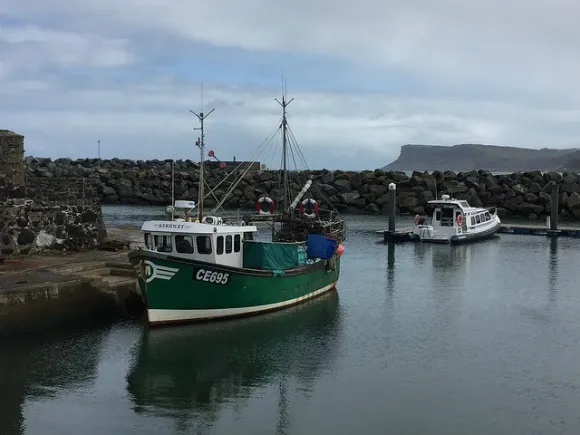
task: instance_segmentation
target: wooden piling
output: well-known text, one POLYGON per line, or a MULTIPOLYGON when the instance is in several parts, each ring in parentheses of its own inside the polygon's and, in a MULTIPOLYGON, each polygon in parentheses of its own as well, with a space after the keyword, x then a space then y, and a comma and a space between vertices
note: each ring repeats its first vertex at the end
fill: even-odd
POLYGON ((391 182, 388 186, 389 195, 388 198, 388 231, 394 233, 395 231, 396 207, 396 184, 391 182))

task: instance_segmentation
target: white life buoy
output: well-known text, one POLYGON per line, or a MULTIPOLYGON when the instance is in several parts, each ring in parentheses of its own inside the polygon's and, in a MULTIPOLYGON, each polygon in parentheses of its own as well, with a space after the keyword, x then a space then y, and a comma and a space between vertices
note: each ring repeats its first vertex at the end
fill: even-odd
POLYGON ((300 209, 300 215, 309 218, 313 218, 317 216, 318 214, 319 208, 318 204, 315 200, 311 198, 308 198, 301 202, 300 209))
POLYGON ((260 198, 259 198, 256 203, 256 208, 257 212, 261 215, 270 215, 274 213, 275 209, 275 204, 273 200, 270 198, 265 196, 260 198), (267 210, 264 210, 264 205, 267 204, 267 210))

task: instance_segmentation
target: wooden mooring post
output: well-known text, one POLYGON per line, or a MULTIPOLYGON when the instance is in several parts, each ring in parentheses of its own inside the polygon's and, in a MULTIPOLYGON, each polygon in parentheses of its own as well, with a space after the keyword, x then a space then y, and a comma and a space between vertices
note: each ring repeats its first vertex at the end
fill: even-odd
POLYGON ((394 233, 396 229, 396 225, 395 221, 396 217, 396 184, 391 182, 388 186, 388 190, 389 194, 388 199, 388 231, 394 233))
POLYGON ((388 208, 387 212, 388 216, 388 229, 385 231, 383 231, 383 240, 385 243, 395 241, 406 241, 410 239, 410 231, 396 231, 396 184, 391 182, 388 186, 388 208))

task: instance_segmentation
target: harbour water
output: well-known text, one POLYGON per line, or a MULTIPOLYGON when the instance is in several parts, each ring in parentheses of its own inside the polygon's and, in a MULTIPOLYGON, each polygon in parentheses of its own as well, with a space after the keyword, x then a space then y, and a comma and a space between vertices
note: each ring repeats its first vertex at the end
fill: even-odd
MULTIPOLYGON (((85 325, 75 330, 0 342, 0 434, 158 434, 411 434, 451 435, 580 434, 580 291, 579 286, 580 240, 510 235, 477 244, 456 247, 418 244, 382 245, 374 231, 385 226, 384 218, 348 216, 349 232, 338 291, 295 308, 248 319, 148 330, 139 321, 109 325, 85 325)), ((134 224, 163 209, 120 207, 105 207, 106 219, 117 224, 134 224)))

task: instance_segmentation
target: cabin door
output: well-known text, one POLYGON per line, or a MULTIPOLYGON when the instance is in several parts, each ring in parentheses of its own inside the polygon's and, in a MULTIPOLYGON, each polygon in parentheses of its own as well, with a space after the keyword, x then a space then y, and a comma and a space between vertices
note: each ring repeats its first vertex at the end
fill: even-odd
POLYGON ((438 208, 437 208, 434 210, 432 222, 433 227, 440 227, 441 225, 442 214, 442 210, 438 208))
POLYGON ((455 219, 455 215, 454 208, 446 207, 441 210, 441 214, 440 225, 443 227, 453 227, 454 225, 455 219))

